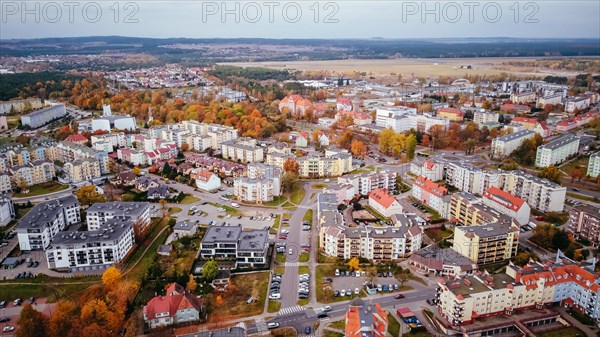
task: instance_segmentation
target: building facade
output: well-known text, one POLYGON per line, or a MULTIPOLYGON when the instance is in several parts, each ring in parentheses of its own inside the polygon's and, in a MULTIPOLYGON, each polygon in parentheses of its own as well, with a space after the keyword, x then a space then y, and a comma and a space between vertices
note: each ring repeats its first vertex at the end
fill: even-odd
POLYGON ((565 135, 545 144, 542 145, 537 148, 535 165, 538 167, 545 167, 562 163, 571 156, 572 156, 578 153, 579 149, 580 138, 573 135, 565 135))
POLYGON ((200 257, 206 260, 210 259, 221 260, 231 260, 235 261, 235 268, 240 267, 255 267, 264 266, 267 261, 268 242, 269 236, 268 230, 264 229, 258 230, 242 230, 241 224, 238 226, 213 226, 208 229, 201 242, 200 249, 200 257))
POLYGON ((573 206, 569 212, 569 217, 567 229, 570 232, 577 238, 588 240, 593 246, 598 247, 600 244, 600 207, 592 205, 586 204, 585 205, 573 206))
POLYGON ((491 145, 491 156, 496 159, 501 159, 510 155, 514 151, 526 140, 533 138, 535 134, 535 132, 528 130, 524 130, 522 131, 516 132, 505 136, 494 138, 491 145))
POLYGON ((67 114, 64 104, 55 104, 30 113, 26 115, 21 116, 21 122, 22 126, 25 126, 33 129, 38 128, 63 117, 67 114))

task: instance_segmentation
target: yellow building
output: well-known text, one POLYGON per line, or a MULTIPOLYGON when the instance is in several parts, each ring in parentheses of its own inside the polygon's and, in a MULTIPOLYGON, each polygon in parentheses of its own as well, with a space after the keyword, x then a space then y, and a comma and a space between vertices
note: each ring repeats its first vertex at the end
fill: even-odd
POLYGON ((519 236, 519 228, 512 220, 507 217, 503 217, 501 221, 495 222, 480 226, 463 226, 455 227, 454 240, 453 249, 459 253, 475 262, 479 265, 489 264, 509 259, 516 256, 517 252, 519 236))
POLYGON ((490 223, 496 221, 496 216, 490 212, 494 210, 483 205, 479 199, 472 194, 461 192, 457 193, 454 193, 451 198, 449 212, 451 221, 466 226, 472 226, 490 223))

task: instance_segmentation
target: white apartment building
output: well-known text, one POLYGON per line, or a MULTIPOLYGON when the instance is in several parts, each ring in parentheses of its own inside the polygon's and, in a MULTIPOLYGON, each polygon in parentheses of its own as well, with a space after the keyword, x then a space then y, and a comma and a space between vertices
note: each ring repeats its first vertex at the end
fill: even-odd
POLYGON ((387 128, 395 124, 396 123, 392 120, 403 117, 407 115, 417 115, 417 109, 404 106, 384 106, 376 108, 376 125, 380 127, 387 128))
POLYGON ((319 230, 320 241, 320 248, 326 255, 346 259, 357 257, 367 258, 376 262, 392 261, 402 258, 408 257, 415 252, 420 249, 422 240, 422 230, 419 225, 422 225, 414 214, 397 214, 392 217, 393 226, 375 227, 376 226, 354 227, 347 227, 335 225, 323 226, 319 230))
POLYGON ((257 141, 255 139, 247 138, 241 138, 233 140, 226 141, 221 144, 221 149, 222 157, 229 160, 233 161, 237 161, 242 163, 257 162, 262 162, 264 159, 264 152, 263 148, 257 145, 257 141))
POLYGON ((536 99, 536 93, 534 92, 523 92, 519 93, 515 93, 511 94, 510 100, 515 104, 525 103, 534 102, 536 99))
POLYGON ((142 233, 150 223, 150 203, 146 202, 104 202, 102 203, 96 203, 90 206, 87 210, 87 215, 86 219, 89 232, 90 231, 97 231, 108 221, 115 218, 130 218, 139 228, 142 233))
POLYGON ((124 133, 120 132, 111 133, 100 135, 91 135, 91 141, 92 147, 96 148, 98 143, 103 144, 102 147, 105 148, 107 143, 111 146, 111 150, 106 152, 112 152, 112 148, 124 147, 128 145, 127 142, 127 138, 124 133))
POLYGON ((52 241, 51 245, 47 248, 46 253, 48 268, 60 270, 77 271, 102 269, 120 262, 125 258, 135 243, 134 230, 134 222, 129 218, 115 218, 106 221, 100 229, 81 232, 66 232, 58 233, 52 241))
POLYGON ((522 199, 514 196, 496 187, 492 186, 485 191, 482 197, 482 203, 487 206, 501 213, 517 220, 521 226, 528 223, 531 210, 530 206, 522 199))
POLYGON ((250 163, 247 167, 246 176, 239 176, 234 179, 234 194, 240 201, 261 203, 268 202, 281 195, 281 170, 275 167, 259 163, 250 163))
POLYGON ((128 163, 135 166, 142 166, 146 164, 146 156, 145 152, 131 148, 119 148, 117 152, 118 159, 122 160, 123 162, 128 163))
POLYGON ((269 235, 268 230, 264 229, 242 230, 241 224, 237 226, 211 226, 206 232, 201 242, 200 251, 200 255, 203 259, 228 260, 234 261, 234 267, 253 267, 264 266, 267 261, 267 253, 269 245, 269 235))
POLYGON ((91 181, 92 179, 101 177, 100 165, 98 161, 94 159, 87 158, 85 159, 79 159, 72 162, 68 162, 64 164, 63 168, 64 176, 68 183, 75 183, 83 181, 91 181))
POLYGON ((538 167, 545 167, 561 163, 571 156, 578 153, 579 149, 580 138, 576 136, 568 134, 551 141, 538 147, 537 149, 535 165, 538 167))
POLYGON ((496 159, 501 159, 505 157, 510 155, 515 150, 526 140, 533 138, 535 136, 535 132, 530 130, 525 130, 517 132, 505 136, 494 138, 491 145, 491 156, 496 159))
POLYGON ((197 140, 192 142, 198 142, 199 148, 193 147, 199 151, 204 151, 209 147, 218 150, 223 142, 230 141, 238 138, 238 134, 236 129, 232 127, 214 124, 210 124, 200 123, 196 121, 189 120, 187 121, 182 121, 180 125, 184 129, 189 131, 194 136, 207 136, 211 140, 197 140))
POLYGON ((547 105, 557 105, 562 103, 563 96, 560 94, 553 94, 555 95, 550 95, 538 98, 537 105, 540 109, 547 105))
POLYGON ((473 117, 473 122, 479 124, 489 123, 491 122, 495 123, 498 122, 499 118, 499 114, 494 112, 491 112, 483 110, 479 110, 474 112, 473 117))
POLYGON ((327 149, 324 156, 307 156, 295 158, 299 165, 299 173, 300 177, 305 178, 332 177, 340 176, 351 171, 352 171, 352 155, 345 150, 335 149, 327 149))
POLYGON ((0 193, 6 193, 12 191, 11 176, 7 173, 0 173, 0 193))
POLYGON ((590 157, 587 170, 587 175, 594 178, 600 175, 600 152, 597 152, 591 155, 590 156, 590 157))
POLYGON ((30 113, 26 115, 21 116, 21 123, 23 126, 27 126, 33 129, 38 128, 47 124, 53 121, 63 117, 67 114, 64 104, 56 104, 30 113))
POLYGON ((363 195, 367 195, 375 189, 386 189, 392 191, 396 188, 396 172, 381 171, 372 173, 374 172, 349 175, 338 178, 338 184, 349 184, 353 186, 354 193, 358 193, 363 195))
POLYGON ((586 96, 579 96, 581 97, 576 97, 567 99, 565 103, 565 111, 569 113, 571 113, 575 111, 576 110, 581 110, 589 107, 591 102, 591 101, 590 97, 586 96))
POLYGON ((80 206, 74 195, 37 204, 22 218, 18 222, 16 229, 20 251, 42 250, 45 249, 51 244, 51 240, 56 236, 58 232, 63 230, 70 225, 81 221, 80 214, 80 206))
POLYGON ((15 216, 15 212, 13 203, 11 199, 5 195, 0 195, 0 227, 2 227, 8 225, 12 220, 15 216))

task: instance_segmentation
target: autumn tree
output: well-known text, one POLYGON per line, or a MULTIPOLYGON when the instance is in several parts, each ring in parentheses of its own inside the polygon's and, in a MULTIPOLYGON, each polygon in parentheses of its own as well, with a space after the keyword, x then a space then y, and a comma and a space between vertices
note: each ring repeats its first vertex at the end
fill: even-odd
POLYGON ((93 324, 96 324, 104 330, 113 331, 118 331, 121 320, 115 313, 111 311, 104 300, 95 298, 85 303, 81 310, 81 321, 85 326, 89 326, 93 324))
POLYGON ((17 327, 16 332, 16 337, 44 337, 49 336, 48 321, 47 317, 43 314, 35 309, 28 303, 24 305, 24 306, 20 312, 19 318, 16 322, 17 327))
POLYGON ((555 166, 546 166, 548 167, 543 167, 539 174, 538 173, 538 177, 546 179, 556 183, 559 184, 561 183, 561 178, 563 175, 561 171, 555 166))
POLYGON ((57 302, 49 322, 49 327, 50 335, 54 337, 78 337, 80 332, 81 326, 79 319, 79 308, 74 302, 67 300, 62 300, 57 302))
POLYGON ((102 275, 102 281, 105 286, 110 289, 114 288, 116 284, 120 281, 122 273, 117 268, 113 267, 108 267, 110 268, 106 269, 102 275))
POLYGON ((393 136, 394 137, 395 133, 392 129, 386 128, 379 133, 378 139, 379 145, 379 149, 382 153, 387 154, 389 153, 391 146, 393 136))
POLYGON ((282 177, 282 183, 283 191, 287 192, 291 192, 295 190, 297 188, 299 180, 299 174, 294 172, 285 172, 282 177))
POLYGON ((417 142, 416 136, 414 134, 410 134, 406 139, 405 142, 405 150, 407 159, 410 160, 414 159, 417 142))
POLYGON ((423 146, 427 147, 431 146, 431 143, 429 135, 425 134, 424 136, 423 134, 422 140, 421 142, 423 146))
POLYGON ((197 288, 198 285, 193 275, 191 274, 189 274, 189 278, 186 288, 188 291, 194 293, 197 288))
POLYGON ((203 275, 209 282, 216 278, 219 272, 218 265, 217 261, 213 260, 209 260, 207 261, 206 261, 202 268, 202 273, 203 275))
POLYGON ((366 146, 362 141, 358 140, 352 140, 351 145, 351 151, 354 156, 362 158, 364 157, 367 151, 367 147, 366 146))
POLYGON ((138 166, 134 166, 133 171, 134 174, 139 176, 141 173, 141 171, 139 167, 138 166))
POLYGON ((95 185, 86 185, 77 190, 75 194, 80 204, 86 207, 91 205, 95 203, 104 202, 106 201, 104 195, 97 192, 95 185))
POLYGON ((359 270, 359 262, 358 258, 354 257, 350 259, 347 264, 350 269, 354 271, 359 270))
POLYGON ((294 173, 298 174, 299 170, 299 165, 293 158, 289 158, 284 162, 283 167, 284 171, 287 173, 294 173))
POLYGON ((185 143, 182 143, 181 148, 180 148, 182 152, 190 151, 189 150, 189 144, 185 143))
POLYGON ((353 134, 351 130, 346 130, 339 139, 338 141, 338 145, 342 148, 347 149, 349 149, 351 145, 353 137, 353 134))

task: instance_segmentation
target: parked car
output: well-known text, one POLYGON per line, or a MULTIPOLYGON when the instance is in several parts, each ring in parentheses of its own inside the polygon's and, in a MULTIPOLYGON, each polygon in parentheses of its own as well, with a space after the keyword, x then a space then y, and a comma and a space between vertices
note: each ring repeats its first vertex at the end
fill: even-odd
POLYGON ((7 304, 7 302, 8 301, 4 300, 0 302, 0 309, 5 308, 7 304))
POLYGON ((332 311, 332 307, 328 305, 326 306, 325 306, 320 310, 323 312, 328 312, 332 311))
POLYGON ((8 332, 13 331, 15 330, 14 326, 7 325, 7 327, 6 325, 3 329, 3 332, 8 332))
POLYGON ((21 305, 22 301, 20 298, 18 298, 14 300, 13 303, 14 306, 18 306, 21 305))
POLYGON ((274 329, 279 327, 280 325, 279 323, 273 322, 272 323, 268 323, 267 326, 268 329, 274 329))
POLYGON ((35 298, 34 297, 30 297, 28 301, 29 304, 34 304, 35 300, 35 298))
POLYGON ((10 321, 10 317, 3 316, 5 317, 0 317, 0 323, 2 323, 10 321))
POLYGON ((337 276, 335 277, 340 276, 340 272, 339 269, 336 269, 335 272, 335 276, 337 276))
POLYGON ((310 326, 306 326, 305 330, 305 334, 307 334, 307 335, 311 333, 311 328, 310 326))

